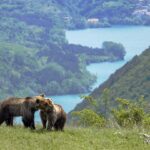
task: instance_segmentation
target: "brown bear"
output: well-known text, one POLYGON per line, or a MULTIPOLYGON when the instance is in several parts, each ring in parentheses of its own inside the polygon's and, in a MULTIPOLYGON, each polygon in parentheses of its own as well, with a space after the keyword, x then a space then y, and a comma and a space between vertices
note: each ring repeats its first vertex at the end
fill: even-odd
POLYGON ((22 120, 25 127, 30 127, 31 129, 35 129, 34 116, 35 111, 37 111, 39 109, 45 109, 47 105, 47 101, 45 99, 43 94, 38 96, 32 97, 20 98, 12 97, 0 102, 0 123, 1 125, 4 121, 8 126, 13 126, 13 118, 18 116, 22 116, 22 120))
POLYGON ((42 110, 40 111, 40 115, 43 126, 43 128, 46 128, 46 123, 47 125, 47 130, 52 130, 53 126, 56 131, 60 130, 63 131, 65 123, 66 123, 66 114, 62 107, 60 105, 56 104, 55 105, 51 99, 47 99, 47 103, 49 107, 46 108, 48 109, 42 110), (47 123, 48 121, 48 125, 47 123))

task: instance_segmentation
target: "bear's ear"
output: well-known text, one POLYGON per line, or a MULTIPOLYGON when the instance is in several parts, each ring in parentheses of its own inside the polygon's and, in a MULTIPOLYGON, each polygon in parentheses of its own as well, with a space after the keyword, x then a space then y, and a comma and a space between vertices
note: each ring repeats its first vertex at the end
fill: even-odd
POLYGON ((47 99, 49 104, 55 105, 54 104, 54 103, 52 99, 50 98, 48 99, 47 99))
POLYGON ((41 97, 45 97, 45 95, 44 94, 40 94, 41 97))
POLYGON ((29 100, 30 99, 33 97, 26 97, 25 99, 29 100))

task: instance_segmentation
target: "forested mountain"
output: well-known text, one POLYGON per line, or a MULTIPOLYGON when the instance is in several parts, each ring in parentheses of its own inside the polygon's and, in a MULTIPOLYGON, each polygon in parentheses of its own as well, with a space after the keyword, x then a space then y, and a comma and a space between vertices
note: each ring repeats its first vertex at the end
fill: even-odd
MULTIPOLYGON (((115 106, 115 102, 116 98, 121 98, 134 100, 134 101, 138 100, 142 96, 145 100, 149 102, 150 98, 150 62, 150 48, 149 48, 143 52, 140 56, 136 56, 130 61, 121 68, 111 75, 110 78, 101 85, 90 94, 98 103, 97 110, 95 111, 103 113, 104 109, 103 110, 104 102, 104 98, 111 102, 111 107, 115 106)), ((73 111, 82 110, 82 109, 92 107, 88 101, 84 101, 77 105, 73 111)))
POLYGON ((110 50, 106 48, 98 49, 92 55, 92 60, 89 56, 95 49, 91 48, 73 45, 69 45, 65 37, 64 26, 64 17, 68 15, 69 13, 67 9, 68 5, 61 1, 47 0, 1 0, 0 3, 0 91, 1 93, 0 98, 3 98, 7 96, 14 95, 18 96, 31 95, 43 92, 48 95, 53 94, 76 93, 89 91, 92 84, 95 80, 95 77, 90 74, 86 69, 86 64, 97 61, 112 61, 124 58, 124 49, 117 51, 122 53, 121 55, 114 50, 114 52, 110 52, 110 50))
POLYGON ((40 47, 41 44, 47 44, 53 42, 57 44, 65 43, 64 42, 65 38, 65 34, 62 29, 61 31, 60 28, 62 27, 61 18, 59 15, 60 10, 53 4, 51 0, 47 1, 43 0, 39 0, 38 2, 34 0, 3 0, 1 1, 0 2, 0 31, 2 40, 13 42, 29 46, 35 45, 40 47))
POLYGON ((70 13, 72 17, 72 21, 69 27, 74 28, 96 27, 105 27, 110 26, 116 24, 125 24, 130 25, 128 24, 146 25, 150 25, 150 0, 75 0, 77 1, 71 0, 66 0, 64 1, 63 1, 65 6, 70 13), (70 3, 67 6, 66 3, 70 3), (77 17, 79 15, 82 17, 77 17))

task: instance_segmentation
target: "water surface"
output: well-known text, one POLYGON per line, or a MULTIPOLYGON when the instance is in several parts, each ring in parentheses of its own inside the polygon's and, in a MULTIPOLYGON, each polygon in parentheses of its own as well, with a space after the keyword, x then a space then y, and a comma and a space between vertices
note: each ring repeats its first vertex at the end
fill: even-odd
POLYGON ((125 47, 127 52, 127 54, 125 58, 127 60, 131 59, 134 55, 139 54, 150 45, 150 37, 149 39, 150 31, 150 27, 146 26, 115 26, 111 28, 107 28, 89 29, 73 31, 68 31, 66 32, 66 36, 69 42, 70 43, 79 44, 87 46, 96 47, 101 47, 103 42, 106 41, 110 41, 122 43, 125 47))
MULTIPOLYGON (((89 29, 73 31, 66 31, 66 36, 69 42, 69 43, 80 44, 85 46, 96 47, 101 47, 103 42, 105 41, 109 41, 118 42, 123 44, 125 48, 127 53, 124 61, 112 62, 94 63, 87 66, 87 70, 91 72, 93 74, 97 75, 97 82, 93 85, 93 89, 97 87, 110 77, 109 76, 122 66, 128 61, 134 57, 132 56, 138 55, 143 51, 150 46, 150 37, 149 39, 150 33, 150 27, 144 26, 114 26, 116 27, 109 28, 105 28, 89 29)), ((59 104, 62 105, 66 112, 68 112, 72 110, 76 105, 82 101, 80 97, 81 94, 71 95, 53 96, 49 96, 53 98, 54 102, 59 104)), ((40 120, 38 113, 36 113, 36 121, 39 122, 40 120)))

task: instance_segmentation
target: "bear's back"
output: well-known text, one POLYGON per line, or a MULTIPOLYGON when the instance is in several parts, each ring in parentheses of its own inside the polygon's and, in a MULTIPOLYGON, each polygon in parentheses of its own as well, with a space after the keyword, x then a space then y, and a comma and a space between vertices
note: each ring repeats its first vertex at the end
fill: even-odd
POLYGON ((64 116, 65 118, 66 114, 64 110, 61 105, 57 104, 54 104, 55 111, 59 118, 60 117, 64 116))
POLYGON ((26 100, 23 98, 11 97, 9 98, 8 98, 2 101, 2 103, 11 104, 16 103, 14 104, 19 104, 24 102, 26 100))

